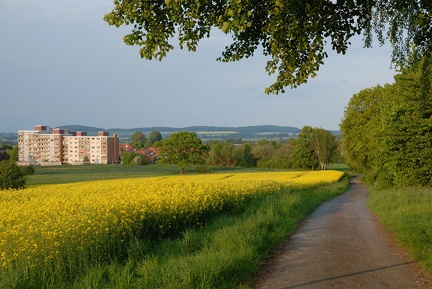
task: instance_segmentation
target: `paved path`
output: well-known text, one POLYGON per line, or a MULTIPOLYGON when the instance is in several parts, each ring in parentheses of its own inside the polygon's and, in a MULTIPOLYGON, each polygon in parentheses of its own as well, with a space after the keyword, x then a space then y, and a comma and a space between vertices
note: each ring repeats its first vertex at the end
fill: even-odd
POLYGON ((382 229, 380 225, 368 209, 365 204, 369 192, 358 179, 354 179, 349 191, 322 205, 303 223, 295 234, 288 239, 286 245, 278 251, 265 267, 252 288, 259 289, 269 288, 273 289, 280 288, 371 288, 375 289, 386 288, 396 289, 425 288, 432 289, 432 278, 426 275, 409 256, 400 249, 382 229))

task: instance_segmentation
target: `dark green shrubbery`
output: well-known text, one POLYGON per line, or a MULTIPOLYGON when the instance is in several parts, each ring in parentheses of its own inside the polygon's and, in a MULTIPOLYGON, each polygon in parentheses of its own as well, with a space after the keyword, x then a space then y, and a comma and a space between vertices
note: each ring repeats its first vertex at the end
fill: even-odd
POLYGON ((0 162, 0 189, 20 189, 25 188, 26 176, 30 175, 35 173, 34 167, 30 166, 25 166, 21 167, 17 165, 11 161, 5 160, 0 162))

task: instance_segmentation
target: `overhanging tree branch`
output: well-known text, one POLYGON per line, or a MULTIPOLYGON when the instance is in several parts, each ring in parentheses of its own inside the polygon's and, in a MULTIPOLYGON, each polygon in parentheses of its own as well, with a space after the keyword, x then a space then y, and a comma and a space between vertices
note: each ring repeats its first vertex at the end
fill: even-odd
POLYGON ((392 62, 397 66, 403 66, 413 44, 421 55, 432 50, 432 1, 420 0, 407 1, 399 0, 226 0, 114 0, 114 10, 104 16, 105 21, 118 27, 122 25, 134 25, 131 33, 124 36, 125 44, 141 46, 140 52, 141 58, 162 60, 174 47, 170 42, 177 34, 180 47, 186 46, 189 51, 195 51, 201 39, 209 36, 213 28, 219 29, 232 37, 232 43, 227 46, 218 60, 227 62, 236 61, 253 56, 257 49, 262 49, 262 53, 270 58, 267 63, 266 70, 270 75, 277 74, 276 82, 266 89, 266 93, 283 93, 286 87, 294 88, 307 82, 310 77, 314 77, 328 55, 325 49, 328 42, 337 53, 345 54, 353 36, 363 33, 366 48, 372 45, 372 33, 376 34, 381 44, 387 39, 393 47, 392 62))

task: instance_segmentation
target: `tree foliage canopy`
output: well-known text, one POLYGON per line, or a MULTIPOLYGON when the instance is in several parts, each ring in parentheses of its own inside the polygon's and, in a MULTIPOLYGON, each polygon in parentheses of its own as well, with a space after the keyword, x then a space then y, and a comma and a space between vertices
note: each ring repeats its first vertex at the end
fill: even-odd
POLYGON ((301 131, 298 137, 297 143, 293 151, 293 155, 294 167, 305 169, 313 169, 320 166, 322 170, 326 169, 327 165, 334 161, 337 155, 337 143, 336 139, 331 132, 321 128, 313 128, 309 126, 304 126, 301 131))
POLYGON ((371 46, 373 34, 377 35, 378 40, 383 44, 387 38, 394 48, 392 58, 395 64, 402 65, 412 44, 422 54, 426 51, 430 51, 432 46, 432 2, 428 0, 305 0, 299 1, 286 0, 114 0, 114 9, 103 17, 107 23, 118 27, 122 25, 134 25, 131 33, 124 36, 125 44, 141 46, 140 52, 141 58, 162 60, 174 47, 171 43, 173 37, 177 36, 181 48, 186 46, 189 51, 195 51, 201 39, 209 36, 213 27, 232 36, 232 43, 228 45, 219 60, 226 62, 235 61, 253 56, 258 49, 262 49, 262 53, 269 58, 265 70, 270 74, 278 73, 276 82, 266 89, 266 93, 283 93, 286 86, 295 87, 306 82, 309 77, 314 77, 327 56, 328 45, 339 53, 345 54, 350 44, 350 40, 354 35, 363 34, 366 46, 371 46))
POLYGON ((162 136, 160 132, 158 131, 152 131, 149 135, 147 142, 145 143, 145 147, 147 148, 151 147, 157 142, 161 140, 162 140, 162 136))
POLYGON ((217 165, 229 167, 237 165, 237 161, 235 157, 233 152, 235 147, 234 146, 234 145, 228 142, 217 141, 213 141, 209 146, 210 146, 210 150, 208 155, 207 162, 211 165, 217 165))
POLYGON ((336 139, 333 134, 329 131, 322 128, 315 128, 312 132, 312 137, 310 143, 312 149, 315 154, 316 158, 320 165, 321 170, 325 170, 328 164, 332 162, 336 157, 337 148, 337 144, 336 139))
POLYGON ((204 155, 209 151, 209 147, 203 144, 201 140, 197 137, 196 133, 188 132, 179 132, 172 134, 167 138, 155 143, 156 148, 157 147, 159 156, 158 163, 163 164, 165 163, 170 164, 177 164, 180 169, 180 173, 182 174, 187 165, 201 165, 205 164, 205 160, 204 155))
POLYGON ((378 86, 374 88, 363 90, 352 97, 346 110, 341 126, 345 156, 347 161, 354 169, 363 174, 365 180, 371 183, 378 183, 383 186, 391 186, 400 187, 420 185, 425 186, 432 186, 432 141, 432 80, 432 75, 425 81, 425 68, 430 68, 430 56, 423 58, 421 62, 414 61, 411 66, 403 69, 401 73, 395 76, 395 84, 382 87, 378 86))
POLYGON ((147 139, 143 132, 136 132, 131 135, 132 146, 136 149, 138 150, 144 148, 147 141, 147 139))
MULTIPOLYGON (((228 142, 217 141, 213 141, 209 144, 210 148, 210 151, 207 158, 208 165, 231 167, 235 166, 284 169, 290 169, 294 167, 293 158, 294 160, 294 151, 297 146, 298 142, 296 138, 291 138, 285 141, 281 140, 271 140, 263 139, 254 143, 250 142, 246 142, 236 146, 228 142)), ((301 168, 309 169, 312 167, 307 165, 301 168)), ((315 159, 315 155, 310 155, 311 159, 315 159)), ((302 161, 309 162, 306 158, 302 161)))

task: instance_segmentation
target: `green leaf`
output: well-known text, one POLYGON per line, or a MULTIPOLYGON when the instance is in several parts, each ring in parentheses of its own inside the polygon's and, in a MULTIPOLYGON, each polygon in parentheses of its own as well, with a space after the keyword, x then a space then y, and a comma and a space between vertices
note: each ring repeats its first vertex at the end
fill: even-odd
POLYGON ((231 27, 231 22, 224 22, 224 23, 221 29, 224 33, 228 33, 228 32, 231 27))

